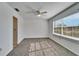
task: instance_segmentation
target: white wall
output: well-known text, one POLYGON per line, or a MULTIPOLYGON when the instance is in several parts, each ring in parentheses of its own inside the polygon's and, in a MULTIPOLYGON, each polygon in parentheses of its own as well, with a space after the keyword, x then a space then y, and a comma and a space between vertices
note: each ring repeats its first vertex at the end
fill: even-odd
POLYGON ((37 18, 32 18, 32 15, 31 18, 26 17, 25 19, 24 17, 24 38, 39 38, 48 37, 48 22, 45 20, 37 18))
POLYGON ((53 31, 53 21, 56 20, 60 19, 74 13, 79 12, 78 8, 79 10, 79 2, 78 4, 67 10, 54 18, 53 18, 48 21, 49 33, 49 38, 57 42, 58 43, 71 51, 76 54, 79 55, 79 41, 74 40, 67 38, 55 35, 54 35, 52 31, 53 31))
POLYGON ((40 38, 47 37, 48 37, 48 22, 45 20, 40 19, 36 18, 35 20, 35 18, 31 18, 27 19, 27 18, 23 20, 21 16, 20 15, 19 16, 17 12, 12 9, 14 8, 12 8, 6 3, 0 3, 0 49, 1 47, 2 51, 0 51, 0 57, 2 55, 3 56, 7 55, 13 48, 13 16, 16 16, 18 19, 18 43, 19 43, 25 38, 38 38, 42 37, 40 38))
POLYGON ((3 56, 8 54, 8 52, 10 52, 13 48, 13 16, 16 16, 18 19, 18 29, 19 27, 18 31, 19 35, 18 36, 18 43, 20 43, 20 42, 23 38, 23 27, 22 29, 23 25, 22 27, 23 23, 23 19, 17 14, 17 12, 12 9, 7 3, 2 3, 1 1, 0 6, 0 48, 2 48, 2 51, 0 51, 0 55, 4 55, 3 56))

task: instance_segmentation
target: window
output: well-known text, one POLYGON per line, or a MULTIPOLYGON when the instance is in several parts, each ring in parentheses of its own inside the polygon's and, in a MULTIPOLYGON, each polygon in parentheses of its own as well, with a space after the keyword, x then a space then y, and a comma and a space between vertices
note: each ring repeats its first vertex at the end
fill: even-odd
POLYGON ((68 36, 73 37, 74 37, 78 38, 79 36, 79 13, 76 13, 67 17, 65 17, 56 21, 54 21, 54 28, 53 26, 54 33, 68 36))
POLYGON ((57 33, 61 34, 62 25, 61 20, 57 20, 59 21, 55 21, 54 24, 54 32, 57 33))

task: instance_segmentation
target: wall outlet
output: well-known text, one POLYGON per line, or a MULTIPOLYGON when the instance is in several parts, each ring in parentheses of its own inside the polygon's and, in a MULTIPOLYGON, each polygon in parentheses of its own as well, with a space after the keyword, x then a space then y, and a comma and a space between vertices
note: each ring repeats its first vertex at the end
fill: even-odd
POLYGON ((0 51, 2 51, 2 48, 0 48, 0 51))

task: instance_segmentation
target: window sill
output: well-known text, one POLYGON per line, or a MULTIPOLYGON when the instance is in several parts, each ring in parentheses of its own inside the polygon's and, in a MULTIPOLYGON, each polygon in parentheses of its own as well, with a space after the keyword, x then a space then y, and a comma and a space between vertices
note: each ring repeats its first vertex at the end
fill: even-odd
POLYGON ((79 38, 69 36, 56 33, 52 33, 55 35, 57 35, 63 37, 70 39, 77 40, 79 41, 79 38))

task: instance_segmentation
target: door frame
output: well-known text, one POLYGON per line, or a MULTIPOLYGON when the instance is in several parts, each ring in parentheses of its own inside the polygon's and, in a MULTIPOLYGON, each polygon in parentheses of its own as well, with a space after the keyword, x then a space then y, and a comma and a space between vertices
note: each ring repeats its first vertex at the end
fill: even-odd
POLYGON ((18 44, 18 21, 17 17, 13 16, 13 48, 16 48, 18 44), (16 24, 16 25, 15 26, 15 24, 16 24), (16 32, 15 33, 15 31, 16 31, 16 32), (16 36, 15 37, 15 35, 16 35, 16 36))

